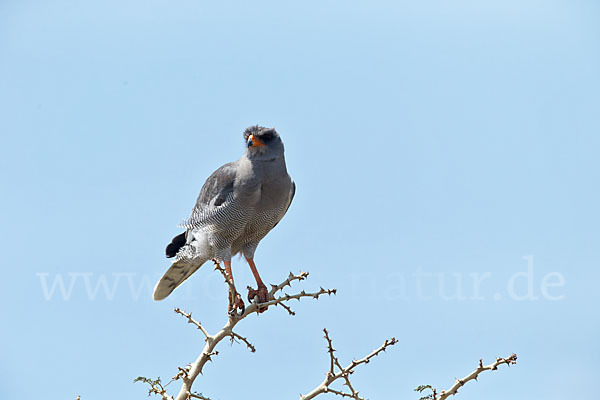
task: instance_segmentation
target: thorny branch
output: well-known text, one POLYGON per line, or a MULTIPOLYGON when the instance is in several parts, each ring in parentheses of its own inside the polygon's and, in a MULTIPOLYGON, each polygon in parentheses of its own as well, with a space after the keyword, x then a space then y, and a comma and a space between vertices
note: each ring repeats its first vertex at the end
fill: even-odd
POLYGON ((248 348, 249 348, 251 352, 255 352, 256 350, 256 348, 244 337, 232 331, 231 340, 232 343, 237 339, 245 343, 248 348))
POLYGON ((432 393, 420 399, 444 400, 453 395, 457 394, 458 390, 468 382, 472 380, 476 380, 481 372, 489 370, 497 370, 500 365, 505 364, 509 366, 516 363, 517 359, 517 354, 513 354, 506 358, 497 358, 495 362, 488 365, 483 365, 482 359, 480 359, 478 367, 468 375, 461 379, 457 379, 453 386, 447 390, 442 390, 439 395, 436 389, 429 385, 423 385, 416 388, 415 391, 422 392, 425 390, 431 390, 432 393))
MULTIPOLYGON (((170 383, 177 380, 182 380, 182 386, 177 397, 169 396, 160 381, 141 377, 135 380, 144 382, 152 386, 148 394, 156 394, 161 396, 163 400, 189 400, 193 398, 208 399, 200 394, 193 393, 191 388, 195 380, 202 371, 205 365, 213 356, 219 354, 214 349, 220 341, 228 337, 233 341, 243 342, 251 352, 256 352, 255 347, 248 339, 233 331, 234 327, 242 320, 251 314, 259 311, 259 304, 253 301, 241 314, 229 315, 227 322, 220 331, 212 335, 205 329, 201 323, 193 318, 191 314, 176 307, 174 311, 187 319, 188 323, 192 324, 204 334, 206 343, 202 351, 196 360, 185 368, 179 367, 179 371, 172 379, 170 383)), ((308 276, 308 272, 302 272, 296 275, 290 272, 289 276, 278 285, 271 285, 268 302, 260 303, 260 310, 271 305, 275 306, 280 305, 291 315, 296 315, 286 303, 292 300, 299 300, 303 298, 312 298, 316 299, 325 294, 330 295, 336 293, 336 289, 327 289, 321 288, 315 292, 302 291, 295 294, 280 293, 286 286, 290 286, 295 281, 305 280, 308 276)), ((215 269, 221 273, 231 290, 232 288, 224 269, 215 261, 215 269)))
POLYGON ((399 342, 394 338, 388 339, 378 348, 365 357, 359 360, 354 360, 347 366, 343 368, 338 358, 334 354, 335 350, 333 347, 328 331, 324 329, 325 338, 327 342, 329 357, 330 355, 330 367, 323 382, 309 393, 305 395, 300 395, 300 400, 307 400, 312 399, 323 393, 331 393, 342 397, 346 397, 358 400, 364 400, 354 388, 351 383, 349 376, 353 373, 355 368, 359 365, 369 363, 371 359, 375 357, 389 347, 399 342), (350 391, 350 393, 332 389, 328 386, 340 378, 344 379, 346 385, 350 391), (336 367, 339 371, 335 371, 336 367))
MULTIPOLYGON (((214 335, 210 334, 199 321, 195 320, 192 315, 178 308, 174 310, 204 334, 206 344, 196 360, 184 368, 178 366, 178 373, 164 386, 159 378, 155 380, 143 377, 136 378, 134 382, 142 381, 150 386, 148 394, 156 394, 163 400, 189 400, 194 399, 211 400, 200 393, 192 392, 191 388, 195 380, 202 371, 206 363, 219 353, 214 350, 218 343, 229 336, 231 342, 238 341, 243 342, 252 353, 257 350, 248 339, 233 331, 234 327, 242 320, 251 314, 263 309, 267 306, 281 306, 291 315, 296 315, 287 303, 291 300, 299 300, 303 298, 312 298, 317 299, 323 295, 336 294, 336 289, 327 289, 321 288, 315 292, 302 292, 294 294, 280 293, 286 286, 290 286, 295 281, 305 280, 308 276, 308 272, 302 272, 296 275, 290 272, 289 276, 280 284, 271 286, 269 293, 269 301, 259 305, 255 300, 240 314, 229 315, 228 320, 224 327, 214 335), (182 386, 176 398, 168 394, 165 388, 171 383, 178 380, 182 380, 182 386)), ((367 363, 389 347, 399 342, 394 338, 388 339, 378 348, 360 360, 354 360, 344 368, 335 354, 332 341, 327 330, 323 329, 330 358, 329 368, 324 381, 310 392, 300 396, 300 400, 310 400, 324 393, 328 393, 357 400, 364 400, 353 386, 350 380, 350 376, 359 365, 367 363), (331 388, 331 384, 342 378, 348 391, 344 391, 331 388)), ((420 400, 444 400, 453 395, 470 380, 476 380, 480 373, 487 370, 496 370, 501 364, 516 364, 517 356, 513 354, 507 358, 498 358, 494 363, 484 366, 481 359, 476 370, 462 379, 458 379, 451 388, 438 394, 437 390, 429 385, 418 386, 414 391, 422 392, 430 389, 431 393, 420 400)), ((231 291, 233 286, 228 279, 225 270, 215 261, 215 267, 223 276, 231 291)))
POLYGON ((195 321, 192 317, 192 313, 187 313, 178 308, 174 308, 174 312, 179 314, 183 316, 188 319, 188 323, 190 323, 194 325, 200 330, 201 330, 205 337, 208 338, 210 335, 201 324, 199 321, 195 321))

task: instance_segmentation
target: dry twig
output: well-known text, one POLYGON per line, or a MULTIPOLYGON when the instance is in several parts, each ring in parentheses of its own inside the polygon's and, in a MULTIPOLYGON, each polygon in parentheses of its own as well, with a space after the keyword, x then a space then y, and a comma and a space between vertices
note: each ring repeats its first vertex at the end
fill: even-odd
POLYGON ((447 390, 443 390, 438 394, 437 390, 430 385, 423 385, 416 388, 415 391, 422 392, 425 390, 431 390, 432 393, 420 399, 444 400, 453 395, 457 394, 458 390, 468 382, 472 380, 476 380, 481 372, 489 370, 497 370, 500 365, 505 364, 509 366, 516 363, 517 359, 517 354, 513 354, 506 358, 498 358, 494 363, 487 365, 483 365, 482 359, 480 359, 478 367, 468 375, 461 379, 457 379, 453 386, 447 390))
POLYGON ((349 377, 357 366, 368 363, 371 359, 387 349, 390 346, 394 345, 399 342, 394 338, 389 339, 384 342, 382 346, 375 350, 365 357, 359 360, 354 360, 347 366, 343 368, 338 358, 334 354, 335 350, 333 347, 328 331, 324 329, 325 338, 327 342, 329 357, 330 355, 330 365, 323 382, 306 395, 301 395, 299 400, 307 400, 312 399, 323 393, 331 393, 343 397, 352 398, 356 400, 365 400, 359 396, 359 392, 355 390, 350 381, 349 377), (350 391, 349 393, 329 388, 331 384, 340 378, 344 379, 346 385, 350 391), (338 372, 334 371, 337 367, 338 372))

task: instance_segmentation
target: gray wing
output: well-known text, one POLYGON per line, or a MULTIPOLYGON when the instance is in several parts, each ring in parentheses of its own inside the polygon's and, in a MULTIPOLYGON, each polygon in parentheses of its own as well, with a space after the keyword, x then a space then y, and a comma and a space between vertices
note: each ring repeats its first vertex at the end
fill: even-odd
POLYGON ((281 215, 281 216, 277 222, 273 226, 273 228, 280 222, 283 217, 287 212, 293 200, 295 194, 296 188, 295 182, 292 179, 292 184, 290 190, 290 195, 289 202, 286 207, 284 212, 281 215))
POLYGON ((206 221, 216 214, 217 210, 227 206, 233 199, 233 195, 234 183, 236 175, 236 163, 232 162, 224 165, 211 174, 202 187, 191 216, 183 225, 185 228, 190 229, 200 226, 206 221))
MULTIPOLYGON (((228 163, 216 170, 206 181, 201 190, 190 218, 181 225, 189 230, 202 225, 213 217, 217 216, 217 212, 230 204, 233 199, 233 189, 236 172, 236 163, 228 163)), ((204 264, 209 258, 206 245, 198 247, 188 242, 187 235, 178 235, 172 243, 173 247, 170 253, 167 247, 167 255, 171 254, 178 257, 156 285, 153 296, 155 300, 162 300, 204 264)))

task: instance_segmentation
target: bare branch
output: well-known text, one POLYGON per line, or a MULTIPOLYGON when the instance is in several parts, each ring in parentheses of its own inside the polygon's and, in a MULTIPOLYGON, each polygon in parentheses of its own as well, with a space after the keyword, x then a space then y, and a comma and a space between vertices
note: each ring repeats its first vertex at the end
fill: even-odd
POLYGON ((233 343, 234 339, 238 339, 246 344, 247 347, 254 353, 256 350, 256 348, 244 337, 234 332, 231 332, 231 339, 233 343))
POLYGON ((335 390, 336 389, 327 388, 326 389, 324 392, 325 393, 332 393, 339 396, 352 398, 355 397, 351 394, 335 390))
POLYGON ((499 365, 506 364, 509 366, 512 364, 516 364, 517 358, 517 354, 513 354, 506 358, 497 358, 496 362, 488 365, 484 366, 481 358, 478 366, 473 372, 466 376, 462 379, 457 379, 454 385, 450 389, 446 391, 442 390, 439 396, 439 400, 443 400, 447 398, 452 395, 455 395, 458 391, 458 389, 465 385, 468 381, 472 380, 476 380, 480 373, 487 370, 497 370, 499 365))
POLYGON ((481 372, 489 370, 497 370, 500 365, 505 364, 509 366, 516 363, 517 359, 517 354, 513 354, 506 358, 498 358, 495 362, 488 365, 483 365, 482 359, 480 359, 478 367, 468 375, 461 379, 457 379, 453 386, 447 390, 442 390, 439 395, 437 390, 430 385, 422 385, 416 388, 415 391, 422 392, 425 390, 431 390, 432 393, 426 396, 422 397, 422 399, 440 400, 444 400, 453 395, 457 394, 458 390, 468 382, 472 380, 476 380, 481 372))
POLYGON ((273 295, 287 286, 291 287, 291 283, 296 280, 301 281, 299 280, 304 280, 308 277, 309 273, 307 272, 300 272, 300 274, 296 275, 295 275, 291 272, 290 272, 287 279, 278 285, 271 285, 272 289, 271 289, 270 293, 273 297, 273 295))
POLYGON ((333 348, 332 341, 329 336, 328 331, 323 329, 328 346, 328 352, 330 356, 330 369, 327 371, 325 380, 308 394, 300 396, 300 400, 309 400, 314 398, 323 393, 332 393, 342 397, 348 397, 357 400, 365 400, 358 396, 358 392, 353 387, 350 381, 349 377, 357 366, 368 363, 371 359, 387 349, 390 346, 394 345, 399 342, 394 338, 386 340, 383 345, 360 360, 354 360, 346 367, 342 367, 340 362, 334 355, 335 349, 333 348), (330 384, 341 378, 345 380, 345 384, 350 389, 351 393, 347 393, 329 388, 330 384), (336 374, 335 367, 339 370, 336 374))
POLYGON ((285 309, 288 313, 289 315, 294 316, 295 314, 295 312, 290 307, 283 303, 280 303, 275 305, 276 306, 280 306, 285 309))
MULTIPOLYGON (((334 363, 340 371, 344 370, 339 361, 338 358, 333 356, 333 352, 335 351, 332 346, 332 342, 328 335, 328 331, 324 328, 325 337, 328 343, 328 350, 330 354, 331 364, 330 370, 332 375, 334 374, 334 363)), ((344 378, 346 386, 350 389, 351 393, 349 394, 340 392, 335 393, 343 397, 351 397, 356 399, 360 399, 358 396, 358 391, 355 390, 350 381, 349 376, 352 372, 352 371, 342 374, 342 378, 344 378)), ((328 391, 337 392, 332 390, 328 388, 328 391)))
MULTIPOLYGON (((355 390, 350 381, 349 376, 353 371, 342 374, 343 379, 344 377, 345 382, 344 384, 349 388, 351 392, 350 397, 360 400, 363 400, 358 395, 359 392, 355 390)), ((337 364, 338 368, 342 368, 341 367, 338 362, 337 364)))
POLYGON ((245 315, 250 309, 250 312, 254 312, 258 310, 258 305, 262 308, 267 306, 276 305, 282 305, 292 315, 296 314, 286 305, 284 303, 290 300, 299 300, 302 298, 310 297, 316 299, 323 295, 328 294, 326 295, 336 294, 337 290, 335 289, 325 289, 321 288, 319 291, 315 292, 309 293, 302 291, 296 294, 290 295, 286 293, 279 297, 271 300, 267 302, 258 304, 254 303, 246 309, 245 315))
MULTIPOLYGON (((234 332, 233 328, 242 320, 253 313, 272 305, 280 305, 292 315, 295 315, 286 303, 292 300, 299 300, 306 297, 317 299, 324 294, 330 295, 336 293, 336 289, 324 289, 314 292, 308 292, 302 291, 296 294, 283 294, 275 299, 275 295, 285 287, 296 281, 305 280, 308 275, 307 271, 296 275, 291 273, 282 283, 272 286, 269 296, 272 300, 259 304, 255 302, 249 305, 242 314, 229 315, 227 322, 220 331, 212 336, 199 322, 192 318, 191 314, 176 308, 175 312, 187 318, 188 322, 196 326, 204 334, 206 343, 197 359, 185 368, 180 368, 173 380, 182 379, 182 386, 179 393, 175 398, 168 396, 162 387, 157 386, 157 391, 150 391, 163 396, 163 400, 188 400, 192 398, 207 399, 201 395, 193 393, 191 389, 196 378, 201 374, 204 367, 211 357, 219 353, 214 350, 218 343, 226 337, 230 337, 233 341, 238 340, 244 343, 253 352, 257 351, 248 339, 234 332)), ((233 287, 232 283, 228 280, 225 270, 215 261, 215 267, 223 276, 231 291, 233 287)))
POLYGON ((187 318, 188 319, 188 323, 194 324, 198 329, 202 331, 206 338, 207 340, 210 336, 210 335, 201 324, 200 322, 193 319, 191 313, 187 313, 179 308, 174 308, 174 312, 179 314, 187 318))
POLYGON ((333 376, 335 373, 334 368, 334 364, 337 364, 340 369, 339 363, 337 359, 334 355, 335 349, 333 348, 332 341, 329 336, 328 332, 326 328, 323 329, 324 332, 328 347, 328 351, 330 358, 330 365, 329 374, 333 376))
POLYGON ((216 259, 212 259, 213 263, 214 263, 215 267, 214 269, 220 272, 224 278, 225 282, 229 287, 229 293, 231 294, 236 292, 235 286, 234 285, 232 281, 230 281, 225 270, 219 263, 216 259))

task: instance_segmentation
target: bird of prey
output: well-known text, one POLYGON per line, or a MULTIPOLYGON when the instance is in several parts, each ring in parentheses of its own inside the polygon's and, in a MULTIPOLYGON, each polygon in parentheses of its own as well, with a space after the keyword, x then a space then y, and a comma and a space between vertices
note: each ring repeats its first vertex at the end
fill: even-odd
POLYGON ((234 313, 239 309, 244 311, 244 303, 235 289, 231 267, 231 257, 239 253, 244 255, 256 280, 257 291, 249 287, 249 302, 257 296, 260 304, 268 301, 268 291, 259 274, 253 259, 255 251, 259 243, 278 223, 287 211, 295 194, 295 184, 287 172, 284 154, 284 145, 276 129, 257 126, 253 126, 246 129, 243 134, 246 145, 246 151, 239 160, 223 165, 212 174, 203 185, 190 218, 182 226, 187 230, 173 238, 166 248, 166 257, 175 259, 168 270, 155 286, 153 297, 156 301, 166 298, 170 293, 210 259, 216 259, 219 263, 223 262, 227 276, 234 289, 229 297, 229 312, 234 313))

